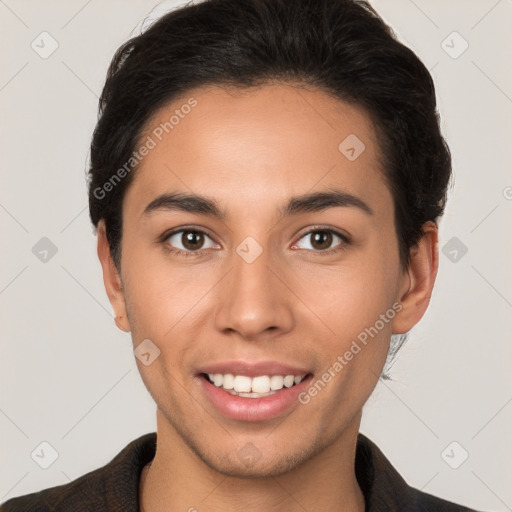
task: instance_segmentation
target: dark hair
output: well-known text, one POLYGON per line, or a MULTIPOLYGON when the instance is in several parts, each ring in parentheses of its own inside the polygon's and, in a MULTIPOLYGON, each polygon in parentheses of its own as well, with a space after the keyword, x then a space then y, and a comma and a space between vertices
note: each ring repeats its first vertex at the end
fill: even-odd
POLYGON ((395 204, 395 222, 402 265, 408 265, 410 248, 419 242, 424 222, 437 220, 444 210, 451 167, 449 150, 440 132, 433 81, 428 71, 412 51, 398 41, 392 31, 366 2, 355 0, 207 0, 183 6, 162 16, 145 32, 122 45, 113 58, 99 104, 99 119, 92 138, 89 177, 89 204, 91 220, 96 228, 101 219, 105 220, 107 236, 114 261, 121 267, 120 248, 122 232, 122 200, 137 168, 126 168, 148 120, 158 109, 196 87, 207 85, 244 88, 264 85, 271 82, 293 82, 316 87, 340 99, 363 107, 375 124, 383 160, 383 169, 395 204))

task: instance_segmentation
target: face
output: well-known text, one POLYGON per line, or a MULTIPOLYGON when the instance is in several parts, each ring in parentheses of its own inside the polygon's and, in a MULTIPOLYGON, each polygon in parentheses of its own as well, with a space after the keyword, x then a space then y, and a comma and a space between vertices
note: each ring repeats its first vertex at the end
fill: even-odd
POLYGON ((122 326, 131 331, 135 348, 145 340, 148 366, 137 360, 142 377, 158 408, 159 427, 189 448, 210 467, 227 475, 277 475, 295 468, 333 444, 350 429, 357 431, 361 409, 378 381, 388 350, 391 333, 399 332, 400 300, 410 284, 410 276, 400 266, 392 196, 384 179, 376 132, 366 112, 315 89, 298 88, 288 84, 234 92, 216 88, 200 88, 167 106, 151 118, 141 141, 151 137, 155 144, 142 160, 124 199, 120 282, 123 290, 111 299, 117 314, 125 314, 122 326), (178 110, 178 115, 168 133, 160 128, 178 110))

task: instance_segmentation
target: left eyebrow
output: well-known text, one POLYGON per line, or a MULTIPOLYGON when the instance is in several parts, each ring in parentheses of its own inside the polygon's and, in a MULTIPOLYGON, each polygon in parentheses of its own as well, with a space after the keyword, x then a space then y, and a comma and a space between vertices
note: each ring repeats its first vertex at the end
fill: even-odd
MULTIPOLYGON (((292 197, 284 207, 279 210, 280 218, 306 213, 322 211, 334 207, 356 207, 368 215, 374 215, 373 210, 360 198, 341 190, 329 189, 329 190, 292 197)), ((226 210, 221 208, 215 200, 207 197, 195 194, 186 194, 178 192, 162 194, 149 203, 144 210, 143 215, 148 215, 156 211, 183 211, 196 214, 212 216, 224 221, 228 216, 226 210)))
POLYGON ((357 196, 351 194, 341 190, 331 188, 326 191, 317 192, 291 198, 286 206, 280 210, 280 218, 302 213, 317 212, 334 207, 354 207, 359 209, 369 215, 373 215, 374 213, 370 206, 357 196))

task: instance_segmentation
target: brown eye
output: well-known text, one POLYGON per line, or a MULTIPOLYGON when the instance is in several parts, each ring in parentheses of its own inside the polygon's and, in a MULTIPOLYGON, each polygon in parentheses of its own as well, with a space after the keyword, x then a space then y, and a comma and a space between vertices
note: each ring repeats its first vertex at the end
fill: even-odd
POLYGON ((305 249, 311 249, 315 252, 329 252, 333 250, 341 249, 349 243, 348 239, 344 236, 332 230, 324 229, 316 229, 305 234, 301 237, 300 241, 295 244, 298 248, 305 249), (300 247, 299 243, 303 240, 309 241, 309 247, 300 247), (337 238, 339 242, 332 247, 333 243, 337 238))
POLYGON ((321 250, 325 250, 329 248, 332 242, 333 238, 332 234, 327 231, 317 231, 309 234, 312 246, 316 249, 321 250))
POLYGON ((181 241, 184 247, 189 250, 195 250, 200 249, 204 241, 204 236, 202 233, 193 231, 184 231, 181 238, 181 241))
POLYGON ((205 249, 217 248, 217 246, 207 234, 201 231, 188 229, 189 230, 182 230, 173 233, 166 237, 165 242, 171 246, 176 252, 183 252, 187 253, 199 252, 205 249))

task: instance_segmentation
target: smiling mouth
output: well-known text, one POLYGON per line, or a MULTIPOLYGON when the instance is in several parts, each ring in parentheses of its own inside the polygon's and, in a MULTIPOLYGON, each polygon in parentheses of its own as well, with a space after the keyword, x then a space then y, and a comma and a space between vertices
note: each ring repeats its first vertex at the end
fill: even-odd
POLYGON ((273 395, 281 391, 294 387, 311 375, 307 374, 295 375, 291 374, 285 375, 262 375, 251 377, 244 375, 222 374, 212 374, 202 373, 201 376, 211 384, 232 395, 247 398, 261 398, 273 395))

